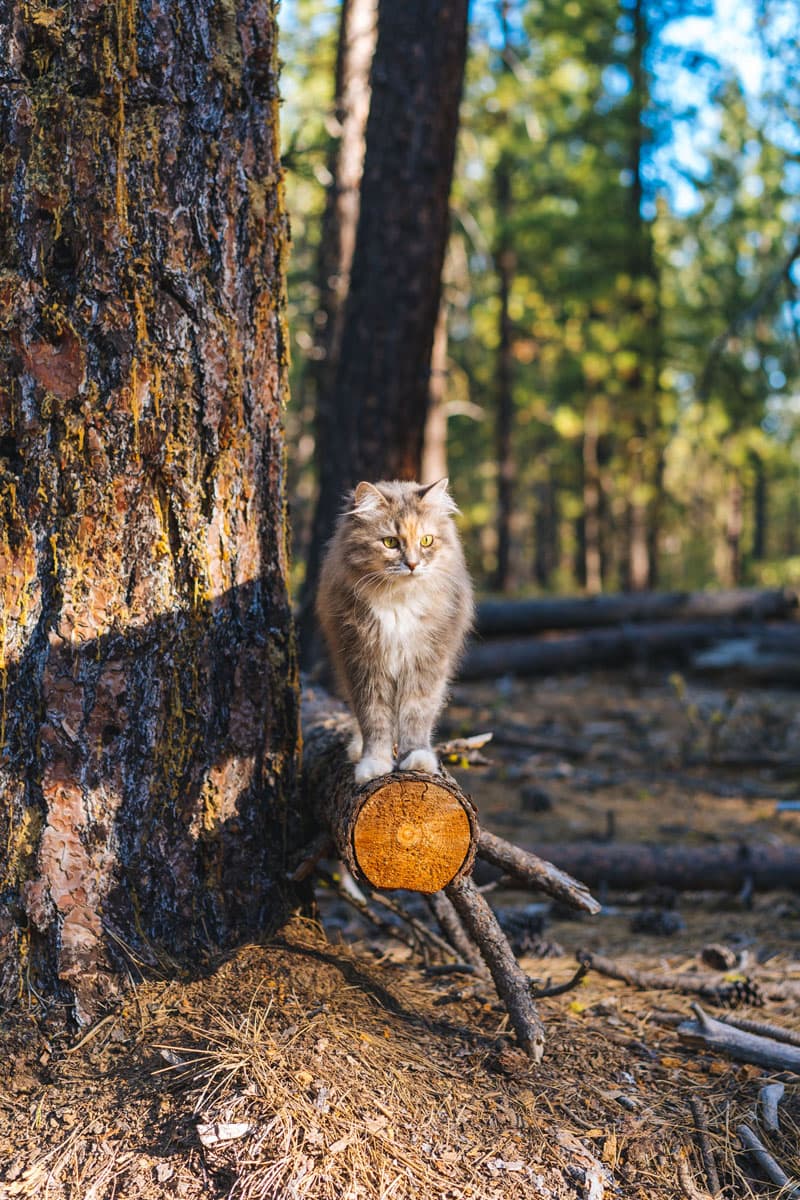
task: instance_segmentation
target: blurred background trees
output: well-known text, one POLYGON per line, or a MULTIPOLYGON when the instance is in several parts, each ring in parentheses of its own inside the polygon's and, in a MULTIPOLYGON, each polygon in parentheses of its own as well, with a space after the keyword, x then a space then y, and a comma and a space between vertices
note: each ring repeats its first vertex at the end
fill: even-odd
MULTIPOLYGON (((719 0, 474 0, 447 248, 430 378, 425 464, 451 474, 472 569, 485 589, 587 591, 795 582, 800 579, 800 462, 798 456, 800 337, 800 66, 794 1, 756 0, 735 7, 719 0)), ((328 292, 333 273, 320 266, 330 249, 330 213, 348 118, 341 108, 342 10, 338 0, 284 0, 282 19, 285 164, 294 241, 289 282, 293 390, 289 465, 298 577, 308 556, 317 483, 314 453, 321 379, 330 368, 328 292)))

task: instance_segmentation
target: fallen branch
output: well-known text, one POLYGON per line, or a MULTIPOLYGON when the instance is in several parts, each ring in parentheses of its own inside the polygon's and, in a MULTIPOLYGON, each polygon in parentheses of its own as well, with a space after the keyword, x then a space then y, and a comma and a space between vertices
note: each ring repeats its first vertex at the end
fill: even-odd
POLYGON ((781 1042, 747 1033, 708 1016, 697 1003, 691 1005, 697 1020, 683 1022, 677 1029, 679 1036, 694 1043, 700 1043, 728 1055, 738 1061, 753 1063, 769 1069, 786 1070, 800 1073, 800 1049, 781 1042))
POLYGON ((765 1085, 759 1091, 759 1102, 762 1114, 762 1123, 767 1132, 779 1132, 779 1126, 778 1105, 785 1094, 785 1087, 783 1083, 778 1082, 765 1085))
POLYGON ((800 1048, 800 1033, 769 1022, 760 1022, 745 1018, 738 1017, 730 1014, 724 1014, 719 1019, 726 1024, 743 1031, 786 1043, 800 1048))
POLYGON ((520 1045, 536 1063, 542 1059, 544 1041, 544 1029, 533 1002, 529 979, 519 966, 489 905, 469 878, 462 878, 447 886, 446 893, 453 904, 466 930, 478 947, 490 972, 499 996, 504 1002, 520 1045))
POLYGON ((708 1189, 712 1197, 718 1197, 721 1193, 721 1186, 711 1145, 707 1119, 705 1108, 700 1099, 693 1096, 690 1100, 690 1104, 700 1147, 701 1153, 708 1189))
POLYGON ((590 968, 607 977, 621 981, 643 990, 666 990, 700 996, 712 1003, 723 1004, 734 1002, 758 1002, 758 992, 749 981, 729 983, 720 975, 702 975, 665 971, 642 971, 589 951, 581 951, 578 956, 579 961, 587 964, 590 968))
POLYGON ((800 1186, 796 1185, 783 1170, 758 1137, 749 1126, 742 1124, 737 1129, 737 1134, 744 1147, 753 1157, 770 1180, 779 1187, 787 1190, 782 1193, 784 1200, 794 1200, 800 1196, 800 1186))
POLYGON ((528 886, 543 892, 579 910, 594 914, 600 911, 601 905, 590 893, 585 885, 551 863, 482 829, 479 836, 477 853, 479 857, 508 873, 528 886))

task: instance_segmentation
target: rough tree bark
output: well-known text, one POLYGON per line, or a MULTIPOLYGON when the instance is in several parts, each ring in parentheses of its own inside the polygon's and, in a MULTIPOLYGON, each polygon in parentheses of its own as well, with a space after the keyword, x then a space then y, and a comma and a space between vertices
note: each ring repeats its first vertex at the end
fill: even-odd
MULTIPOLYGON (((303 600, 304 614, 311 613, 321 555, 332 530, 343 492, 361 479, 418 478, 428 403, 431 353, 440 295, 442 266, 449 225, 449 196, 466 50, 467 0, 405 0, 401 3, 380 3, 358 227, 336 379, 329 408, 331 420, 317 446, 319 490, 303 600)), ((304 621, 304 655, 309 641, 304 621)))
POLYGON ((0 618, 2 907, 0 911, 0 985, 6 1001, 24 989, 72 1001, 79 1020, 88 1020, 114 988, 118 952, 126 944, 146 960, 163 945, 176 957, 276 924, 286 908, 282 864, 296 769, 297 686, 286 577, 280 412, 285 393, 282 262, 287 244, 278 152, 276 26, 273 0, 243 0, 237 7, 190 0, 165 8, 83 0, 56 8, 16 1, 6 5, 0 32, 0 331, 0 618))

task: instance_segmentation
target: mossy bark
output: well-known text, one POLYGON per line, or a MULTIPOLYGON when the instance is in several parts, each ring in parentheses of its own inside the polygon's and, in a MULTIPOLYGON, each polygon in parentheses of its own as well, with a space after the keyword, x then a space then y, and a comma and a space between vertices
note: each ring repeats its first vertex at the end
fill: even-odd
POLYGON ((1 983, 8 1001, 19 989, 73 1000, 79 1018, 89 1019, 114 986, 122 946, 144 959, 162 947, 179 959, 277 923, 285 909, 282 866, 295 787, 298 718, 295 655, 287 591, 281 412, 286 386, 283 298, 286 231, 278 150, 276 29, 274 0, 186 0, 166 7, 134 0, 75 0, 69 5, 10 0, 0 18, 0 709, 1 983))

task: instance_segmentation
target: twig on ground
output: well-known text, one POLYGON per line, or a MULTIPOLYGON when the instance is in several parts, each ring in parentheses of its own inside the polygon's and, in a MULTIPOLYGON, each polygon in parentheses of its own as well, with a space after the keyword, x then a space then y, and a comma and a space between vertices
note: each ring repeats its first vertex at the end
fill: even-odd
POLYGON ((684 1146, 679 1153, 678 1160, 678 1177, 685 1200, 711 1200, 709 1193, 698 1188, 694 1180, 688 1160, 688 1151, 684 1146))
POLYGON ((665 971, 641 971, 589 951, 581 951, 578 955, 578 960, 587 963, 590 968, 605 976, 627 983, 644 990, 668 990, 697 995, 715 1004, 738 1003, 758 1003, 760 999, 759 988, 750 981, 731 983, 718 976, 693 974, 665 971))
POLYGON ((750 1153, 771 1181, 783 1189, 790 1189, 783 1193, 786 1200, 796 1200, 800 1195, 800 1186, 786 1174, 755 1133, 749 1126, 743 1124, 737 1127, 737 1134, 746 1150, 750 1153))
POLYGON ((785 1090, 784 1084, 779 1082, 764 1085, 759 1091, 759 1100, 762 1116, 762 1125, 769 1132, 778 1132, 780 1127, 779 1122, 778 1105, 783 1097, 785 1090))
POLYGON ((548 985, 542 988, 537 988, 532 982, 531 986, 534 998, 537 999, 553 997, 561 995, 569 991, 578 986, 588 972, 589 968, 586 963, 581 963, 572 977, 567 981, 559 985, 548 985))
POLYGON ((707 1118, 705 1108, 701 1100, 697 1097, 693 1097, 689 1099, 699 1143, 708 1189, 713 1198, 719 1196, 721 1192, 721 1187, 710 1139, 707 1118))
POLYGON ((748 1062, 771 1069, 800 1071, 800 1049, 775 1040, 747 1033, 708 1016, 698 1004, 692 1003, 691 1007, 696 1015, 696 1020, 682 1023, 677 1030, 680 1037, 692 1042, 700 1042, 739 1061, 748 1062))

